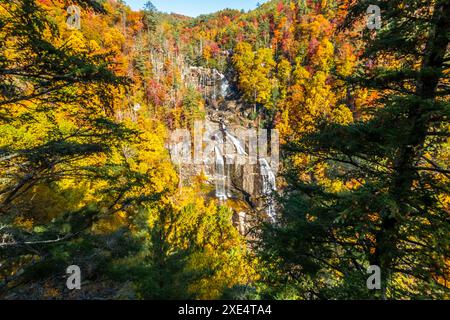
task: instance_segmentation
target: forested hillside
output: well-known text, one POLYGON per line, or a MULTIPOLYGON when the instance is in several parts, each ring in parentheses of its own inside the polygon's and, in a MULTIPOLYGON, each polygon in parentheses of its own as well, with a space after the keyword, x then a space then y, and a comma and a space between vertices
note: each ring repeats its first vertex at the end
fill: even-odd
POLYGON ((194 18, 161 12, 150 2, 138 13, 119 0, 0 0, 0 299, 450 299, 450 149, 449 59, 450 5, 446 0, 373 1, 271 0, 248 12, 228 9, 194 18), (70 290, 67 267, 78 266, 81 273, 80 289, 70 290), (380 27, 368 27, 368 9, 372 4, 381 7, 380 27), (378 288, 368 288, 372 268, 382 271, 378 288), (201 150, 203 157, 191 154, 201 150))

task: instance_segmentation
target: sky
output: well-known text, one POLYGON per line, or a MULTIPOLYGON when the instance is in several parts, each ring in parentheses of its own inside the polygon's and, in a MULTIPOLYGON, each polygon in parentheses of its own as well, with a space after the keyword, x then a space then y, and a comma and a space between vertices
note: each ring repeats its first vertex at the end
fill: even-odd
MULTIPOLYGON (((156 7, 160 11, 171 13, 171 12, 178 13, 193 17, 203 14, 212 13, 225 8, 242 9, 247 10, 256 8, 257 2, 263 3, 263 0, 192 0, 151 0, 156 7)), ((142 9, 144 4, 149 0, 124 0, 129 6, 135 10, 142 9)))

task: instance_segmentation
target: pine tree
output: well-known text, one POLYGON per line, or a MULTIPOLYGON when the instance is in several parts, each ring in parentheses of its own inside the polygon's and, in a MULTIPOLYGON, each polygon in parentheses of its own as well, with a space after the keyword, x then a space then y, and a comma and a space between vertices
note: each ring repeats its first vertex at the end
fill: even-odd
POLYGON ((150 1, 149 1, 145 3, 144 8, 144 24, 146 25, 148 33, 156 31, 156 27, 158 23, 158 11, 155 5, 150 1))
POLYGON ((39 274, 52 273, 56 267, 60 273, 83 251, 75 243, 86 249, 84 239, 95 242, 95 236, 91 233, 93 226, 103 218, 114 219, 116 213, 147 200, 157 192, 135 192, 148 181, 148 176, 131 167, 125 147, 137 142, 137 131, 114 120, 114 104, 119 93, 124 91, 129 80, 114 73, 111 53, 96 53, 86 41, 76 42, 84 36, 78 31, 67 31, 65 21, 59 24, 51 12, 34 0, 24 0, 12 1, 0 0, 0 130, 0 262, 2 266, 0 287, 1 291, 39 274), (30 268, 40 268, 41 272, 28 272, 30 268), (69 33, 70 41, 63 37, 69 33), (64 259, 66 266, 60 264, 64 259))

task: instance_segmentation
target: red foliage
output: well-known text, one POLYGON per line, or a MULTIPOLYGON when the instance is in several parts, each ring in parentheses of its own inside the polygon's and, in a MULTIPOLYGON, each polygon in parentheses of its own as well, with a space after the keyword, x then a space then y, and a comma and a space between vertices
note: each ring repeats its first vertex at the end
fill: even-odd
POLYGON ((280 13, 283 11, 284 7, 283 1, 280 1, 277 6, 277 12, 280 13))
POLYGON ((217 43, 214 42, 210 44, 210 49, 211 53, 213 56, 217 56, 220 52, 221 51, 220 48, 217 43))
POLYGON ((316 52, 318 48, 319 44, 319 42, 316 38, 312 38, 310 41, 308 48, 308 54, 309 56, 313 56, 316 52))

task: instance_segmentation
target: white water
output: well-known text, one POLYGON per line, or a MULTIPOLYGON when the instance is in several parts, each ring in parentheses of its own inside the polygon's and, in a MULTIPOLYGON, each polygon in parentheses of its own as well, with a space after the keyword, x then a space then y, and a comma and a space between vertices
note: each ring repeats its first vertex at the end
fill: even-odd
POLYGON ((226 137, 230 139, 230 140, 233 144, 236 149, 237 153, 240 155, 246 155, 246 154, 245 150, 240 141, 236 137, 231 134, 225 129, 226 137))
POLYGON ((221 93, 222 97, 226 97, 228 95, 229 89, 229 83, 227 79, 222 79, 221 89, 221 93))
MULTIPOLYGON (((277 220, 276 215, 274 192, 277 190, 276 181, 276 177, 266 158, 259 159, 260 171, 262 179, 262 195, 266 197, 266 212, 270 219, 274 224, 277 220)), ((216 197, 221 200, 226 200, 231 196, 226 188, 227 182, 230 178, 229 169, 229 165, 227 168, 227 173, 225 173, 225 167, 224 157, 219 146, 224 145, 226 140, 220 134, 217 133, 214 135, 216 143, 215 149, 216 161, 216 197)), ((239 155, 246 155, 245 149, 240 140, 229 132, 224 124, 222 124, 222 129, 225 134, 226 139, 231 142, 239 155)), ((224 155, 227 156, 231 155, 224 155)))
POLYGON ((246 213, 244 212, 239 212, 238 215, 239 226, 239 230, 240 234, 245 234, 246 228, 246 213))
POLYGON ((222 80, 225 79, 225 75, 219 72, 218 70, 214 69, 214 71, 213 71, 215 75, 220 76, 218 77, 222 80))
MULTIPOLYGON (((245 147, 238 138, 229 132, 223 122, 221 125, 221 133, 217 132, 212 135, 215 144, 214 148, 215 158, 215 170, 214 177, 216 190, 215 191, 216 198, 223 201, 232 196, 229 191, 230 181, 231 180, 229 159, 232 159, 236 154, 241 156, 246 155, 245 147), (234 146, 235 152, 229 152, 235 154, 229 154, 225 144, 231 143, 234 146), (227 165, 225 169, 225 158, 227 165), (225 149, 225 154, 221 151, 225 149)), ((277 190, 276 181, 276 177, 271 167, 265 158, 259 159, 260 171, 262 179, 262 194, 266 199, 266 212, 272 222, 276 222, 275 198, 273 193, 277 190)), ((210 74, 214 88, 210 94, 212 94, 212 99, 216 100, 219 95, 226 98, 229 93, 230 85, 225 75, 214 69, 210 74)), ((200 87, 204 87, 206 84, 203 74, 206 69, 199 67, 191 67, 191 70, 202 74, 200 87)))
POLYGON ((275 206, 274 191, 276 191, 276 179, 275 175, 272 170, 272 169, 266 159, 262 158, 263 159, 259 159, 261 176, 262 176, 262 194, 267 197, 266 206, 267 204, 266 212, 272 221, 272 222, 276 222, 276 213, 275 206))
MULTIPOLYGON (((227 165, 227 171, 225 174, 225 165, 224 156, 221 151, 220 147, 225 145, 225 141, 221 133, 218 132, 213 135, 216 144, 214 148, 215 158, 215 175, 216 193, 216 197, 221 200, 227 200, 231 195, 226 188, 227 182, 231 179, 230 172, 230 167, 231 166, 227 165)), ((226 126, 222 123, 222 129, 225 133, 225 135, 233 145, 239 155, 245 155, 246 153, 244 148, 240 141, 227 130, 226 126)), ((231 158, 231 155, 226 154, 226 156, 231 158)))

